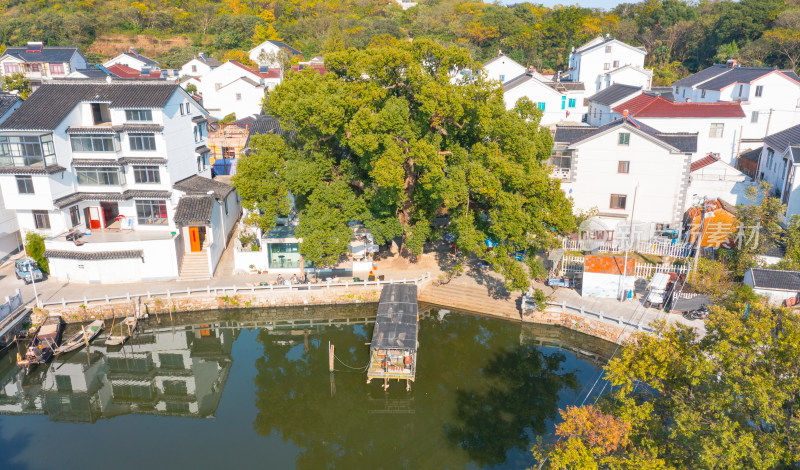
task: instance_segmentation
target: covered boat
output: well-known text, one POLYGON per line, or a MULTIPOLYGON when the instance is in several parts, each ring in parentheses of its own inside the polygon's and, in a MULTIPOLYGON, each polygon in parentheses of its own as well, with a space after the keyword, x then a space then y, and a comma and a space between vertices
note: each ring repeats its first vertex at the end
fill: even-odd
POLYGON ((27 375, 31 368, 39 364, 47 363, 54 356, 54 352, 60 342, 64 327, 64 323, 61 315, 52 315, 47 318, 37 330, 26 350, 24 358, 18 357, 18 365, 25 367, 27 375))

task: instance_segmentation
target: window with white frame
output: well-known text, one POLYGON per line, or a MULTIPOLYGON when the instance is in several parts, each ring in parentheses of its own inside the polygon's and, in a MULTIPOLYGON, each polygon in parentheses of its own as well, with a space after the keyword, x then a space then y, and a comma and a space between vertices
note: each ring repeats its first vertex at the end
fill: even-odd
POLYGON ((193 64, 192 66, 191 64, 191 69, 193 73, 196 73, 197 71, 197 65, 193 64))
POLYGON ((125 110, 126 121, 152 121, 152 111, 148 109, 146 110, 137 110, 125 110))
POLYGON ((710 126, 709 137, 712 138, 721 138, 723 137, 724 127, 724 123, 712 123, 710 126))
POLYGON ((4 65, 4 70, 6 74, 9 74, 20 73, 20 69, 19 64, 15 63, 7 63, 5 64, 4 65))
POLYGON ((758 111, 752 111, 751 114, 751 123, 757 123, 759 114, 758 111))
POLYGON ((237 101, 241 101, 242 97, 241 93, 236 93, 235 97, 237 101))
POLYGON ((628 174, 630 169, 630 161, 618 161, 618 173, 623 174, 628 174))
POLYGON ((78 152, 115 152, 114 139, 112 135, 100 134, 94 135, 74 135, 70 136, 72 150, 78 152))
POLYGON ((155 138, 153 133, 130 133, 129 138, 130 146, 131 150, 140 151, 155 151, 156 149, 155 138))
POLYGON ((617 60, 613 61, 613 68, 619 68, 619 62, 620 61, 617 60))
POLYGON ((55 152, 52 140, 52 134, 40 136, 0 136, 0 166, 44 166, 56 164, 55 156, 55 152))
POLYGON ((158 166, 133 166, 134 177, 135 183, 150 184, 157 184, 161 182, 160 177, 160 170, 158 166))
POLYGON ((36 229, 50 229, 51 227, 50 223, 49 214, 47 211, 34 210, 32 212, 34 220, 34 224, 36 229))
POLYGON ((139 224, 154 225, 165 225, 168 223, 166 201, 160 200, 138 200, 135 202, 137 214, 137 220, 139 224))
POLYGON ((65 73, 65 69, 63 63, 50 63, 49 65, 50 73, 53 75, 62 75, 65 73))
POLYGON ((71 223, 73 227, 79 225, 80 223, 80 213, 78 205, 74 205, 69 208, 69 211, 71 223))
POLYGON ((78 184, 83 185, 118 185, 125 184, 125 180, 124 173, 121 172, 119 168, 113 167, 77 167, 75 171, 78 184))
POLYGON ((34 189, 31 176, 26 175, 24 176, 16 176, 16 180, 19 194, 34 194, 34 189))
POLYGON ((757 97, 761 97, 763 92, 763 87, 762 85, 758 85, 757 87, 756 85, 755 96, 757 97))
POLYGON ((604 63, 604 70, 609 70, 610 68, 610 63, 604 63))
POLYGON ((622 145, 626 146, 630 144, 630 133, 624 132, 620 132, 618 138, 618 145, 622 145))
POLYGON ((706 96, 706 91, 707 90, 703 89, 701 91, 701 98, 705 98, 706 96))
POLYGON ((611 53, 612 51, 612 47, 611 45, 607 45, 605 48, 605 53, 611 53))

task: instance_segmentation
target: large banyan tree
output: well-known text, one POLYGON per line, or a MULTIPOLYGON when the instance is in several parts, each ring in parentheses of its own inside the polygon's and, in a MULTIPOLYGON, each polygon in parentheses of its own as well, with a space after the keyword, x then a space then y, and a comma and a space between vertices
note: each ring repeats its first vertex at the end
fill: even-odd
POLYGON ((300 250, 305 259, 327 265, 347 251, 352 232, 347 225, 350 220, 361 220, 380 244, 397 238, 405 255, 420 255, 424 242, 440 238, 445 230, 453 234, 460 252, 481 257, 504 276, 510 288, 526 288, 529 276, 542 271, 534 256, 521 263, 512 256, 516 250, 531 252, 553 244, 558 236, 574 226, 570 202, 561 191, 559 182, 550 178, 546 162, 553 146, 549 131, 539 127, 540 110, 523 98, 512 111, 506 111, 500 86, 468 71, 480 69, 465 50, 421 40, 394 46, 333 53, 326 57, 326 75, 311 69, 289 74, 265 101, 265 110, 280 120, 285 134, 254 137, 251 154, 240 160, 234 181, 246 207, 260 211, 258 221, 265 231, 274 225, 277 216, 291 209, 290 194, 299 213, 298 237, 303 239, 300 250), (498 245, 487 250, 487 239, 498 245), (446 229, 435 222, 448 221, 446 229))

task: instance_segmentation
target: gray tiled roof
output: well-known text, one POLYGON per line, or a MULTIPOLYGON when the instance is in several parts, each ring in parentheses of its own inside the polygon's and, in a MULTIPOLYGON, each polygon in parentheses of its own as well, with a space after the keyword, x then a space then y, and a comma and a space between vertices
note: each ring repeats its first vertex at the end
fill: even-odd
POLYGON ((302 55, 302 53, 298 50, 292 47, 281 41, 273 40, 271 40, 267 41, 281 48, 287 49, 290 52, 294 55, 302 55))
POLYGON ((62 208, 80 201, 113 200, 128 200, 136 198, 168 199, 171 194, 169 191, 157 190, 127 190, 122 193, 94 192, 77 192, 52 201, 57 208, 62 208))
POLYGON ((225 198, 234 189, 231 185, 215 180, 197 175, 194 175, 174 183, 173 188, 189 195, 207 195, 209 191, 212 191, 215 198, 221 200, 225 198))
POLYGON ((516 87, 525 83, 530 80, 534 80, 533 76, 526 73, 518 76, 512 79, 507 81, 503 84, 503 88, 506 92, 516 87))
POLYGON ((800 146, 791 146, 790 148, 789 146, 789 151, 792 157, 793 163, 798 164, 800 164, 800 146))
POLYGON ((720 90, 735 83, 748 83, 767 74, 776 71, 772 68, 760 67, 736 67, 730 69, 726 72, 710 80, 699 85, 697 88, 709 90, 720 90))
POLYGON ((119 130, 126 132, 163 132, 163 126, 158 124, 130 124, 126 123, 118 127, 119 130))
POLYGON ((619 126, 626 125, 639 130, 662 142, 675 148, 683 153, 694 153, 697 149, 697 143, 698 133, 664 133, 657 130, 640 122, 633 123, 630 119, 618 119, 582 135, 575 140, 570 142, 571 145, 590 138, 596 135, 603 133, 607 130, 619 126))
POLYGON ((760 268, 751 268, 751 272, 753 280, 754 287, 758 288, 778 290, 800 291, 800 272, 796 271, 781 270, 760 268))
POLYGON ((122 53, 127 56, 141 61, 147 65, 148 66, 152 67, 156 67, 160 64, 158 62, 149 58, 145 57, 141 55, 134 54, 130 52, 128 52, 122 53))
POLYGON ((8 111, 17 103, 21 101, 21 99, 18 95, 4 92, 0 92, 0 116, 4 115, 8 111))
POLYGON ((109 126, 71 126, 66 129, 66 134, 113 134, 117 131, 113 127, 109 126))
POLYGON ((94 80, 86 79, 72 80, 66 79, 45 83, 22 104, 4 123, 0 124, 0 130, 54 130, 75 107, 79 103, 85 101, 96 101, 109 102, 110 108, 162 108, 180 88, 177 84, 155 80, 143 81, 115 79, 109 84, 104 80, 94 80))
POLYGON ((211 218, 215 202, 213 197, 208 196, 185 196, 180 199, 175 211, 174 222, 181 224, 196 223, 202 223, 207 224, 211 223, 211 218))
POLYGON ((48 166, 35 166, 31 167, 25 166, 0 166, 0 174, 50 174, 66 170, 64 167, 57 165, 52 165, 48 166))
POLYGON ((222 65, 222 62, 214 58, 207 55, 206 54, 204 59, 202 55, 198 54, 195 58, 196 59, 202 62, 203 62, 211 67, 217 67, 222 65))
POLYGON ((93 252, 58 250, 46 250, 43 255, 47 258, 67 259, 91 261, 92 260, 103 260, 126 259, 139 258, 143 257, 143 250, 137 250, 111 251, 93 252))
POLYGON ((120 164, 143 165, 167 165, 167 160, 163 158, 143 157, 124 157, 119 159, 120 164))
POLYGON ((757 148, 755 149, 747 150, 739 154, 739 158, 747 160, 757 162, 759 159, 763 148, 757 148))
POLYGON ((796 125, 779 132, 769 135, 764 138, 764 143, 778 152, 784 152, 789 146, 800 145, 800 125, 796 125))
POLYGON ((586 126, 557 126, 553 138, 556 143, 568 143, 576 140, 588 133, 595 131, 598 127, 586 126))
POLYGON ((640 92, 643 88, 634 86, 622 84, 614 84, 589 97, 587 101, 596 102, 603 105, 608 106, 640 92))
POLYGON ((69 62, 73 55, 81 52, 75 47, 43 47, 41 52, 27 52, 27 47, 8 47, 3 55, 9 55, 17 58, 25 62, 36 63, 48 62, 57 63, 69 62))
POLYGON ((116 75, 106 70, 96 67, 81 69, 77 69, 73 71, 82 75, 87 78, 104 78, 108 75, 116 76, 116 75))
POLYGON ((545 85, 559 92, 570 91, 584 91, 585 89, 584 83, 580 82, 568 82, 562 81, 556 82, 551 81, 547 82, 541 82, 545 85))
POLYGON ((715 64, 707 68, 699 71, 685 78, 676 81, 671 85, 678 87, 691 87, 710 79, 711 79, 723 73, 729 69, 725 64, 715 64))
POLYGON ((116 159, 87 159, 73 158, 72 163, 72 167, 100 167, 121 166, 124 164, 116 159))

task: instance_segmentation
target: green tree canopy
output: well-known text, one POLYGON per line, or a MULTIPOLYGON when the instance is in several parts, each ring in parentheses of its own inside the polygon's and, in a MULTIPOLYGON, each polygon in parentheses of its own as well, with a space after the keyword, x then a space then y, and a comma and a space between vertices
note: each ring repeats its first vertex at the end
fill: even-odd
MULTIPOLYGON (((291 74, 271 93, 265 104, 267 111, 279 118, 286 132, 282 144, 261 142, 250 156, 242 158, 234 184, 244 189, 257 184, 270 190, 241 192, 245 204, 252 208, 269 207, 293 193, 300 215, 301 253, 317 264, 345 251, 347 240, 331 243, 322 239, 333 233, 342 234, 349 220, 362 220, 380 244, 401 237, 404 250, 411 255, 420 254, 424 243, 442 235, 434 226, 435 217, 449 217, 449 231, 456 235, 458 248, 486 259, 516 288, 528 287, 528 271, 508 254, 518 248, 532 250, 553 244, 557 236, 575 226, 570 205, 557 181, 550 178, 546 162, 553 143, 548 131, 539 127, 540 112, 525 99, 512 111, 506 111, 500 88, 480 78, 473 80, 459 71, 478 68, 465 50, 421 40, 394 46, 332 53, 325 60, 330 72, 322 76, 313 69, 291 74), (267 159, 276 169, 267 173, 251 162, 267 159), (502 243, 492 251, 486 250, 486 238, 502 243)), ((289 209, 285 205, 277 213, 268 211, 260 221, 263 229, 270 229, 277 215, 289 209)))
POLYGON ((705 325, 707 334, 701 338, 693 328, 679 324, 658 326, 656 334, 642 334, 622 349, 621 353, 608 364, 607 370, 612 392, 600 401, 604 412, 612 416, 615 427, 625 431, 613 446, 598 446, 596 438, 592 443, 585 432, 567 432, 561 436, 567 439, 551 448, 550 468, 646 468, 630 463, 645 456, 649 462, 662 461, 658 468, 727 469, 761 469, 792 468, 800 459, 800 349, 800 318, 793 311, 767 306, 762 299, 753 299, 751 295, 747 302, 732 302, 728 307, 714 307, 705 325))

